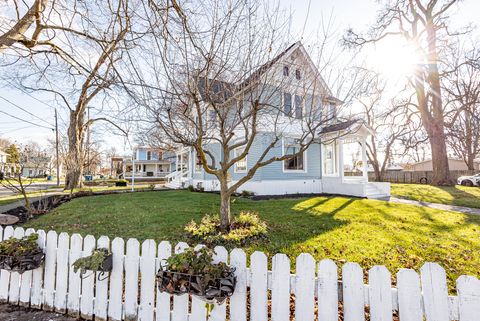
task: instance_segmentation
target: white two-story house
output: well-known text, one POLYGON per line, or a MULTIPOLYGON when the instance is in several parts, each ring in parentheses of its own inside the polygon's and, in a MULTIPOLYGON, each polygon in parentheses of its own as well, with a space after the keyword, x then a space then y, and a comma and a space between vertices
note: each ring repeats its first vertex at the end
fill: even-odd
POLYGON ((122 177, 130 181, 134 177, 137 179, 151 180, 160 179, 165 179, 165 176, 171 173, 174 169, 175 154, 169 151, 163 149, 147 147, 139 147, 135 149, 133 157, 123 157, 123 170, 122 177))

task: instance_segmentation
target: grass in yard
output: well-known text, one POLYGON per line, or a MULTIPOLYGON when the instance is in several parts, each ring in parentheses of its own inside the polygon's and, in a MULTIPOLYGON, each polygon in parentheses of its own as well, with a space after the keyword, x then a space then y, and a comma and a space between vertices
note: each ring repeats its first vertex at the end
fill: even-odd
POLYGON ((428 185, 416 184, 391 184, 391 193, 393 196, 420 201, 453 205, 470 207, 475 208, 480 208, 480 187, 468 187, 459 185, 448 187, 440 187, 428 185))
MULTIPOLYGON (((242 210, 254 210, 268 223, 270 240, 245 248, 249 254, 256 250, 265 251, 270 257, 279 252, 288 254, 293 262, 296 256, 303 252, 311 253, 316 259, 330 258, 340 263, 347 261, 359 262, 365 270, 377 264, 386 265, 393 274, 402 267, 419 269, 425 262, 439 262, 446 269, 450 287, 454 287, 454 280, 461 274, 478 275, 480 268, 480 217, 381 201, 339 197, 314 197, 307 198, 255 201, 241 198, 235 199, 232 205, 232 212, 238 213, 242 210)), ((112 238, 118 236, 125 238, 135 237, 140 240, 151 238, 157 240, 184 241, 184 226, 192 219, 199 221, 204 214, 217 212, 219 201, 218 195, 183 191, 163 191, 78 198, 61 206, 51 213, 28 222, 27 227, 46 229, 99 236, 106 235, 112 238)))

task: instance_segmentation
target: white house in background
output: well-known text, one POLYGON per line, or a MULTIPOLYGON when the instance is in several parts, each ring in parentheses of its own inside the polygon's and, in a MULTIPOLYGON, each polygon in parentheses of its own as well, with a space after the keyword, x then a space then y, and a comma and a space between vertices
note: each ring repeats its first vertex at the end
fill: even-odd
MULTIPOLYGON (((302 155, 282 162, 274 162, 258 169, 254 176, 240 188, 239 193, 243 190, 251 191, 258 195, 273 195, 322 193, 374 198, 388 198, 390 194, 390 183, 369 182, 366 151, 366 138, 375 133, 361 121, 350 120, 344 121, 337 118, 337 110, 342 102, 332 96, 330 89, 326 85, 302 44, 297 42, 253 73, 254 77, 259 77, 268 70, 278 77, 287 77, 285 82, 280 81, 248 87, 238 84, 228 84, 221 82, 213 85, 213 94, 220 94, 223 87, 240 91, 256 90, 263 91, 257 86, 266 86, 274 98, 267 103, 277 105, 274 112, 283 111, 282 121, 294 123, 301 122, 304 117, 312 117, 312 110, 321 115, 329 115, 328 120, 318 133, 318 138, 302 155), (362 170, 358 176, 344 176, 346 160, 344 146, 348 144, 361 145, 362 170), (319 91, 308 91, 305 97, 309 104, 305 103, 301 95, 305 92, 305 87, 323 89, 319 91), (288 83, 288 87, 283 88, 277 83, 288 83), (316 75, 313 80, 307 75, 316 75), (306 86, 307 81, 312 83, 306 86)), ((181 188, 190 185, 203 188, 208 191, 219 191, 219 183, 215 176, 205 173, 192 147, 180 146, 175 152, 175 171, 167 176, 167 188, 181 188)), ((239 180, 255 163, 267 146, 271 144, 274 133, 267 128, 257 134, 246 158, 238 162, 230 170, 229 175, 232 184, 239 180)), ((302 135, 292 126, 293 130, 286 134, 269 152, 271 156, 291 154, 299 147, 294 138, 302 135)), ((209 143, 202 147, 210 152, 217 160, 222 161, 221 149, 218 143, 209 143)), ((232 94, 225 99, 225 104, 231 103, 238 107, 244 102, 235 100, 240 94, 236 96, 232 94)), ((205 90, 204 79, 199 78, 198 83, 200 93, 205 90)), ((211 95, 202 95, 205 101, 211 95)))
POLYGON ((169 151, 163 149, 147 147, 139 147, 135 149, 133 159, 130 157, 123 157, 123 170, 122 177, 130 181, 134 177, 137 179, 151 180, 158 179, 165 179, 165 176, 171 173, 174 167, 173 161, 175 160, 175 154, 169 151))

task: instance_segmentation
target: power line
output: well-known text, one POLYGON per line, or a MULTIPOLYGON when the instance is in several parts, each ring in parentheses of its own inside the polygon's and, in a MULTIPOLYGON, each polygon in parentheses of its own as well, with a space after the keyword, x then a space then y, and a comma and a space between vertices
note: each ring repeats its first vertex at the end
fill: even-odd
POLYGON ((53 127, 53 125, 52 125, 43 119, 30 112, 24 108, 16 104, 5 98, 1 96, 0 97, 0 98, 21 110, 30 115, 36 118, 53 127))
POLYGON ((52 130, 54 130, 53 125, 52 127, 48 127, 38 124, 32 122, 18 117, 10 114, 4 111, 0 110, 0 113, 2 113, 6 115, 16 119, 30 124, 35 126, 44 128, 52 130))

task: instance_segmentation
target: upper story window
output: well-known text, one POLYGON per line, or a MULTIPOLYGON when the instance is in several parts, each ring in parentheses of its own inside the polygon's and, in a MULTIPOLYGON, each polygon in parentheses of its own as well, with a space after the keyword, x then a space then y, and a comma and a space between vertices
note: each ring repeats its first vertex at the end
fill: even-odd
POLYGON ((336 116, 336 106, 333 104, 331 104, 327 106, 327 122, 330 122, 334 120, 336 116))
POLYGON ((147 156, 147 160, 152 160, 152 151, 147 151, 147 155, 145 156, 147 156))
POLYGON ((298 69, 296 69, 295 72, 295 78, 298 80, 302 79, 301 78, 301 71, 298 69))
MULTIPOLYGON (((245 156, 245 157, 239 160, 235 163, 235 172, 238 173, 245 173, 247 170, 247 156, 245 156)), ((235 157, 237 157, 243 153, 244 152, 244 148, 238 148, 236 149, 235 150, 235 157)))
POLYGON ((209 122, 212 126, 216 127, 217 123, 217 116, 215 110, 210 110, 208 114, 208 118, 209 122))
POLYGON ((302 171, 305 169, 304 162, 304 152, 300 153, 301 147, 297 144, 289 144, 284 146, 284 155, 292 155, 297 154, 294 156, 284 161, 284 171, 302 171))
POLYGON ((284 66, 283 69, 283 76, 289 76, 289 68, 288 66, 284 66))
POLYGON ((295 95, 295 114, 295 118, 300 119, 302 119, 303 113, 303 99, 301 96, 297 95, 295 95))
POLYGON ((285 92, 283 95, 283 111, 285 115, 290 116, 292 112, 292 95, 289 93, 285 92))

